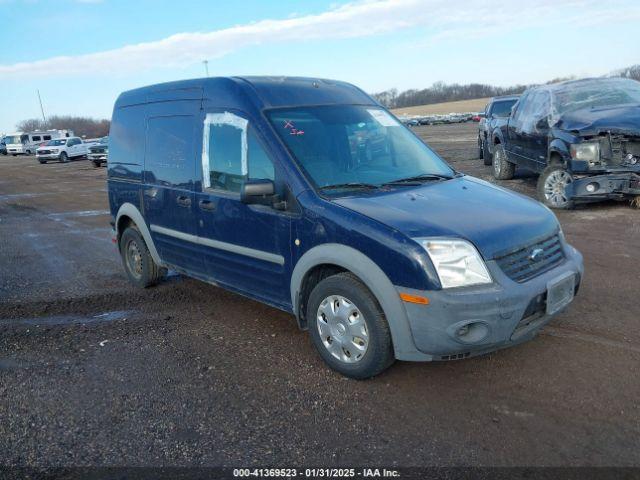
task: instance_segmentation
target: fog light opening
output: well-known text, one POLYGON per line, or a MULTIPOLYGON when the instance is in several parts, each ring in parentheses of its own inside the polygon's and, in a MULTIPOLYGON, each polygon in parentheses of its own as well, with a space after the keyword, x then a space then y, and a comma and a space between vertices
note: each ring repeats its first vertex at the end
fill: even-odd
POLYGON ((587 184, 585 188, 587 192, 592 193, 596 191, 600 188, 599 184, 596 182, 592 182, 588 184, 587 184))
POLYGON ((482 322, 471 322, 458 327, 455 331, 455 337, 460 341, 466 343, 477 343, 483 341, 489 334, 489 329, 488 325, 482 322))

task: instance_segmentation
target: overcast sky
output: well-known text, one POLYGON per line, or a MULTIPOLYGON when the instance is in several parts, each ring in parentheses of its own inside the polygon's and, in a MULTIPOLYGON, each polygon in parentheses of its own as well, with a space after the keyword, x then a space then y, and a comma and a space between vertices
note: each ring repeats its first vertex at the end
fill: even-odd
POLYGON ((640 17, 640 2, 636 0, 509 1, 499 0, 373 0, 345 2, 313 0, 170 1, 150 0, 0 0, 0 86, 4 97, 0 111, 0 132, 10 133, 19 120, 41 116, 35 90, 40 89, 46 114, 110 117, 114 101, 121 91, 153 83, 204 76, 203 59, 208 59, 210 75, 300 75, 347 80, 370 92, 393 88, 424 88, 436 81, 467 83, 480 82, 501 85, 541 82, 559 76, 584 76, 601 74, 640 62, 640 43, 636 32, 640 17))

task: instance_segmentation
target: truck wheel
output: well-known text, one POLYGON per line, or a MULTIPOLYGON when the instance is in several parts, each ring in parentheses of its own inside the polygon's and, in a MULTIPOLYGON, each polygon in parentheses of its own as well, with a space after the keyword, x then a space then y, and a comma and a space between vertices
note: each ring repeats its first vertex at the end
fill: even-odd
POLYGON ((489 151, 487 142, 485 140, 482 145, 483 151, 483 153, 482 157, 484 165, 488 166, 492 164, 492 155, 489 151))
POLYGON ((326 278, 317 284, 309 296, 307 311, 310 335, 315 347, 323 359, 331 368, 348 377, 359 379, 370 378, 380 373, 393 363, 394 358, 389 327, 382 310, 374 296, 362 282, 351 273, 340 273, 326 278))
POLYGON ((95 168, 99 168, 101 166, 101 162, 99 161, 92 161, 93 165, 95 168))
POLYGON ((125 270, 130 282, 136 286, 144 288, 157 284, 166 272, 166 270, 155 263, 142 236, 139 231, 134 225, 126 228, 120 238, 119 247, 125 270))
POLYGON ((66 152, 62 152, 59 157, 59 161, 62 163, 66 163, 69 161, 68 156, 66 152))
POLYGON ((479 159, 483 159, 484 152, 483 143, 481 138, 479 135, 478 140, 478 157, 479 159))
POLYGON ((506 153, 502 144, 499 143, 495 145, 495 149, 493 161, 493 173, 495 178, 501 180, 508 180, 513 178, 515 170, 515 165, 507 161, 506 153))
POLYGON ((573 182, 573 176, 564 167, 557 165, 552 165, 545 168, 539 177, 537 185, 537 192, 539 200, 543 202, 548 207, 556 209, 571 209, 574 205, 573 201, 566 192, 566 186, 573 182))
POLYGON ((39 163, 42 164, 46 164, 47 162, 46 160, 40 159, 39 158, 39 163))

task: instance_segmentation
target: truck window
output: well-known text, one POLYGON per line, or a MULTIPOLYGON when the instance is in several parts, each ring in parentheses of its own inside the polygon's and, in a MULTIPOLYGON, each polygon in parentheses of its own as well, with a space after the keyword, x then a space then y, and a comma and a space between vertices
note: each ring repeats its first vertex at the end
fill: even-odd
POLYGON ((145 157, 145 169, 154 176, 149 182, 164 185, 186 186, 193 180, 194 166, 194 115, 177 115, 175 116, 149 117, 147 125, 146 150, 145 157))
POLYGON ((41 136, 32 136, 32 141, 35 142, 41 141, 41 136))
POLYGON ((44 141, 48 141, 51 140, 51 136, 49 135, 45 135, 42 137, 44 141))
POLYGON ((208 114, 205 120, 205 127, 203 133, 203 187, 231 192, 239 192, 242 184, 248 179, 267 179, 274 180, 274 166, 253 129, 249 127, 247 120, 230 112, 208 114))

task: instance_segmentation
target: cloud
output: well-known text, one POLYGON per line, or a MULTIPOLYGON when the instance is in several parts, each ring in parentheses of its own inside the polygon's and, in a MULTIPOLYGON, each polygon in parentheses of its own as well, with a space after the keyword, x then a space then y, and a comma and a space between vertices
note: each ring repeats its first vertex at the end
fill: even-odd
MULTIPOLYGON (((322 13, 274 20, 268 19, 209 32, 179 33, 160 40, 125 46, 111 50, 74 56, 62 56, 28 62, 0 65, 0 78, 24 78, 38 76, 90 74, 108 71, 126 74, 156 68, 183 68, 206 59, 215 59, 251 45, 323 40, 372 36, 412 28, 423 28, 425 38, 443 39, 452 36, 474 36, 500 28, 520 28, 542 24, 549 18, 562 19, 562 23, 571 24, 572 20, 585 22, 585 14, 589 13, 589 21, 598 23, 600 18, 611 19, 611 9, 617 10, 611 3, 602 6, 594 0, 578 0, 568 1, 540 0, 536 2, 527 2, 496 0, 473 0, 465 2, 446 0, 363 0, 336 6, 322 13)), ((632 3, 618 0, 624 6, 625 18, 640 15, 640 8, 632 3)))

